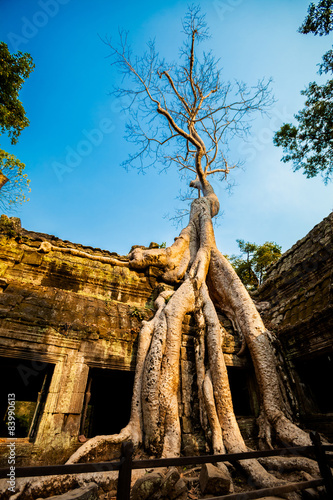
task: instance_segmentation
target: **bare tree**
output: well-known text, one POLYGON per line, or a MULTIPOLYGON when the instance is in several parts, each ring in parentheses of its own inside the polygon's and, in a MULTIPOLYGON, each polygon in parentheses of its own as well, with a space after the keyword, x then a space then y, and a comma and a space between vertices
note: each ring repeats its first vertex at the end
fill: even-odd
POLYGON ((120 33, 120 45, 115 47, 109 39, 108 44, 111 49, 111 57, 129 85, 115 90, 114 94, 126 102, 131 115, 131 120, 127 125, 127 141, 135 143, 138 147, 136 153, 132 155, 122 164, 126 167, 133 166, 143 170, 158 163, 165 169, 175 163, 181 171, 185 170, 203 179, 215 174, 221 174, 225 178, 231 169, 224 154, 231 136, 243 137, 247 135, 252 114, 258 111, 264 112, 273 100, 269 90, 270 81, 259 81, 256 87, 249 88, 242 82, 231 83, 222 81, 218 64, 211 52, 202 52, 200 60, 196 53, 197 45, 209 37, 204 16, 200 16, 199 9, 191 7, 184 21, 183 28, 186 38, 180 53, 181 62, 170 64, 161 59, 156 51, 154 42, 148 42, 148 50, 141 58, 133 56, 127 41, 127 33, 120 33))
MULTIPOLYGON (((181 430, 177 396, 180 380, 180 351, 182 336, 182 325, 185 314, 193 313, 197 328, 195 355, 201 425, 206 434, 211 436, 213 453, 247 451, 236 420, 222 348, 225 332, 218 319, 216 308, 226 314, 246 343, 253 362, 260 392, 259 436, 263 445, 273 447, 273 435, 278 442, 300 445, 310 445, 309 436, 292 422, 290 409, 284 399, 271 339, 250 296, 228 261, 218 250, 215 243, 212 219, 219 212, 219 202, 208 179, 214 173, 226 178, 231 168, 226 157, 227 141, 233 136, 245 137, 249 128, 249 120, 254 112, 266 110, 271 101, 268 82, 261 81, 252 89, 239 82, 233 86, 222 81, 218 65, 212 54, 199 51, 198 44, 209 36, 205 22, 198 8, 191 7, 182 26, 187 40, 182 48, 179 64, 168 64, 157 55, 153 42, 148 45, 148 51, 142 58, 134 57, 127 43, 127 35, 122 32, 120 46, 115 46, 109 40, 113 62, 121 71, 128 86, 116 90, 117 96, 127 99, 132 118, 127 128, 127 138, 138 146, 137 152, 124 163, 144 169, 157 161, 165 168, 175 164, 182 171, 187 171, 192 177, 190 185, 203 194, 192 202, 189 222, 170 248, 145 249, 135 248, 129 256, 129 265, 137 270, 152 265, 162 268, 164 281, 177 285, 174 292, 163 290, 155 301, 156 312, 153 319, 143 323, 139 338, 130 422, 118 435, 93 437, 77 450, 67 463, 72 463, 91 457, 104 447, 118 444, 126 439, 131 439, 136 446, 143 445, 153 453, 165 457, 178 456, 181 451, 181 430)), ((255 460, 245 460, 240 463, 256 484, 268 486, 282 483, 255 460)), ((305 465, 298 458, 300 467, 305 465)))

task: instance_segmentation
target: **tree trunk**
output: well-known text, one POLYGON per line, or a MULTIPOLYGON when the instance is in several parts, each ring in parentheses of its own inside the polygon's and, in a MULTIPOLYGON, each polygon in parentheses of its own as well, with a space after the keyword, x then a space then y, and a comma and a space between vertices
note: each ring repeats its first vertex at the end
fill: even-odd
MULTIPOLYGON (((135 249, 130 255, 130 266, 139 269, 152 265, 163 268, 163 278, 178 285, 175 292, 162 292, 155 302, 156 312, 152 320, 144 323, 140 333, 130 423, 116 436, 98 436, 87 441, 66 463, 72 463, 84 460, 103 443, 115 444, 131 437, 136 447, 143 444, 145 448, 155 455, 165 457, 175 457, 181 454, 181 432, 177 396, 180 378, 180 349, 182 337, 182 324, 185 314, 193 312, 197 325, 197 336, 195 352, 201 424, 205 432, 211 431, 213 453, 247 451, 234 412, 227 371, 222 350, 224 331, 219 322, 216 307, 230 319, 241 334, 249 350, 254 366, 260 393, 260 436, 272 448, 272 429, 279 442, 298 445, 310 445, 309 437, 288 418, 281 391, 274 353, 266 329, 250 296, 228 261, 216 248, 212 220, 218 209, 218 202, 212 188, 205 188, 205 195, 192 203, 190 221, 172 246, 166 249, 135 249)), ((240 461, 241 467, 247 472, 255 484, 265 487, 281 483, 256 460, 240 461)))
MULTIPOLYGON (((277 442, 292 445, 311 445, 309 437, 290 420, 290 412, 283 399, 283 386, 278 374, 276 361, 270 337, 250 296, 227 259, 217 250, 211 218, 218 213, 219 204, 212 188, 206 180, 203 190, 204 196, 195 200, 192 204, 189 224, 180 234, 171 247, 164 249, 148 249, 136 248, 129 256, 129 265, 137 270, 152 265, 159 267, 163 270, 162 279, 175 285, 175 291, 163 290, 155 301, 155 316, 149 321, 143 321, 139 335, 135 377, 132 398, 130 422, 117 435, 97 436, 88 440, 71 456, 67 463, 98 461, 98 454, 108 449, 119 450, 121 442, 131 439, 137 449, 141 445, 154 456, 177 457, 181 452, 181 428, 178 410, 178 394, 180 386, 180 355, 183 321, 186 314, 192 313, 196 323, 195 360, 200 422, 213 453, 235 453, 248 451, 235 416, 226 366, 222 349, 225 332, 219 321, 216 308, 227 316, 243 338, 243 349, 247 346, 254 366, 260 394, 259 436, 266 446, 273 447, 272 436, 276 437, 277 442)), ((309 459, 280 457, 276 459, 256 460, 243 460, 238 463, 248 475, 251 483, 261 487, 269 487, 281 484, 282 480, 267 472, 266 468, 291 470, 298 469, 317 474, 317 466, 309 459)), ((37 480, 30 480, 22 485, 14 498, 32 498, 29 492, 33 490, 42 494, 44 483, 37 480)), ((43 242, 39 250, 45 253, 53 250, 70 252, 74 254, 89 257, 85 252, 68 248, 62 249, 43 242)), ((101 261, 124 266, 126 262, 112 258, 98 257, 101 261)), ((54 477, 47 482, 48 489, 60 479, 54 477)), ((288 494, 285 498, 294 499, 298 498, 296 494, 288 494)), ((219 467, 229 474, 226 465, 220 463, 219 467)))

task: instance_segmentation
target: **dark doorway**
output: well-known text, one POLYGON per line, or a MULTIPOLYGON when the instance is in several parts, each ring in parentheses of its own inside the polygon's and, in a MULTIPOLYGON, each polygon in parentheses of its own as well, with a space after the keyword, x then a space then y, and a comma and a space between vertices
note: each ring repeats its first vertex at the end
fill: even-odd
POLYGON ((251 398, 250 391, 250 385, 249 370, 236 367, 227 367, 228 373, 230 388, 232 396, 234 411, 236 416, 253 416, 254 414, 253 402, 251 398))
POLYGON ((129 422, 134 378, 134 372, 115 370, 93 368, 90 369, 86 395, 83 413, 83 418, 81 428, 81 433, 88 437, 92 437, 98 435, 106 435, 118 433, 129 422))
MULTIPOLYGON (((0 357, 0 378, 1 382, 0 391, 0 436, 7 438, 21 438, 28 437, 32 440, 36 435, 38 425, 42 414, 54 368, 54 365, 38 361, 33 361, 22 359, 0 357), (15 401, 15 432, 9 432, 8 425, 8 416, 9 400, 15 401)), ((12 409, 14 403, 10 403, 10 409, 12 409)))
POLYGON ((325 354, 312 359, 295 361, 294 363, 300 382, 300 398, 303 403, 305 414, 310 407, 313 410, 317 410, 318 413, 333 413, 333 399, 331 394, 333 377, 333 354, 325 354))

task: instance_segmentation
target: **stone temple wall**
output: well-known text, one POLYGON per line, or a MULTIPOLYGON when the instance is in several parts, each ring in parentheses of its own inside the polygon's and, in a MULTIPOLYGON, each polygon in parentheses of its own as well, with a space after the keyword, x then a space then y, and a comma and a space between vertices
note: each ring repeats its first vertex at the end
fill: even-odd
MULTIPOLYGON (((0 420, 2 424, 0 438, 0 461, 6 466, 7 456, 8 431, 5 425, 8 394, 15 394, 17 419, 16 445, 17 465, 64 462, 87 436, 117 433, 128 422, 135 365, 137 338, 142 320, 153 316, 153 303, 161 286, 168 287, 159 278, 159 269, 151 267, 141 273, 128 267, 128 257, 60 240, 49 235, 27 231, 21 227, 19 219, 1 216, 0 228, 0 375, 2 379, 0 401, 0 420), (95 260, 101 258, 115 257, 126 265, 120 266, 95 260), (42 242, 48 242, 58 249, 46 253, 39 250, 42 242), (67 250, 84 251, 84 255, 74 255, 67 250)), ((196 383, 194 372, 194 332, 191 316, 186 316, 183 327, 184 334, 181 356, 181 393, 179 397, 181 420, 184 435, 182 452, 190 454, 205 451, 205 442, 198 429, 198 409, 196 400, 191 389, 196 383)), ((237 407, 240 425, 246 439, 252 435, 257 405, 255 391, 251 390, 251 367, 246 358, 238 358, 236 354, 240 347, 240 339, 228 320, 220 316, 227 331, 224 351, 235 395, 240 395, 237 407)))
MULTIPOLYGON (((50 235, 37 233, 21 228, 19 219, 1 216, 0 224, 0 465, 7 465, 8 430, 5 424, 9 393, 16 395, 16 465, 63 463, 85 439, 100 434, 114 434, 128 422, 134 373, 137 341, 141 320, 152 318, 154 300, 161 289, 170 286, 161 281, 159 270, 152 266, 140 272, 130 268, 127 257, 61 240, 50 235), (51 252, 40 251, 43 241, 53 245, 51 252), (115 257, 122 265, 104 262, 115 257)), ((291 390, 295 414, 304 428, 315 428, 331 437, 333 417, 332 398, 328 393, 332 377, 332 279, 333 257, 333 213, 285 253, 270 269, 268 279, 256 293, 254 298, 267 326, 275 335, 275 343, 284 377, 291 390)), ((226 317, 220 314, 220 320, 227 332, 223 350, 227 366, 236 416, 246 442, 251 446, 255 443, 258 394, 252 365, 248 357, 237 357, 241 343, 238 335, 226 317)), ((196 379, 194 367, 195 330, 192 316, 186 316, 183 326, 183 341, 181 351, 181 387, 179 395, 179 406, 183 435, 182 452, 189 455, 208 451, 198 423, 198 403, 195 395, 196 379)), ((111 459, 108 454, 98 459, 111 459)))
MULTIPOLYGON (((24 435, 17 444, 19 462, 25 463, 32 454, 38 460, 43 462, 43 455, 50 456, 51 461, 63 456, 63 450, 71 450, 78 446, 78 437, 89 372, 92 368, 122 371, 133 371, 135 364, 135 346, 140 323, 139 319, 148 317, 151 312, 145 306, 153 296, 154 282, 150 277, 123 267, 112 266, 61 252, 39 253, 38 249, 42 241, 48 241, 61 248, 74 247, 95 255, 110 255, 110 253, 71 244, 49 236, 21 230, 18 220, 9 220, 3 217, 1 226, 0 259, 0 353, 3 369, 2 377, 9 375, 12 379, 5 379, 6 393, 20 393, 16 396, 22 402, 26 401, 39 406, 34 417, 36 421, 33 429, 21 429, 19 434, 24 435), (44 391, 42 401, 36 401, 44 383, 48 386, 44 391)), ((105 392, 105 400, 113 396, 105 392)))
POLYGON ((291 386, 296 397, 300 421, 304 427, 318 430, 333 438, 333 400, 331 388, 333 377, 333 212, 311 230, 304 238, 300 240, 275 263, 270 268, 267 278, 254 297, 269 329, 275 333, 289 373, 291 386))

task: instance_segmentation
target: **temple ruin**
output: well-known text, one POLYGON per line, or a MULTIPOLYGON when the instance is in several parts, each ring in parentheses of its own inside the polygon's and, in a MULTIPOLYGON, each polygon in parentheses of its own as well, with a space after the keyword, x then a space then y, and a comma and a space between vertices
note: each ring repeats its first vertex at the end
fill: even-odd
MULTIPOLYGON (((152 266, 141 272, 130 269, 127 258, 107 251, 71 243, 52 236, 22 229, 19 219, 2 216, 0 222, 0 366, 1 373, 0 422, 0 453, 3 468, 7 465, 5 449, 8 438, 6 419, 8 394, 16 395, 16 451, 17 465, 62 463, 87 439, 96 435, 117 433, 128 422, 134 376, 137 339, 141 321, 152 317, 153 303, 161 287, 171 287, 162 281, 160 269, 152 266), (122 262, 121 266, 107 262, 113 257, 122 262), (51 251, 44 251, 40 244, 50 243, 51 251)), ((266 281, 253 296, 257 306, 273 336, 272 340, 285 382, 285 394, 301 427, 316 430, 333 439, 333 401, 328 389, 333 373, 333 348, 332 341, 333 319, 333 212, 271 266, 266 281)), ((245 351, 240 357, 241 339, 228 319, 221 314, 220 319, 228 333, 223 348, 229 376, 235 412, 244 438, 249 445, 255 445, 257 437, 258 396, 252 364, 245 351)), ((182 453, 189 455, 208 452, 207 445, 198 420, 198 405, 194 389, 196 385, 194 363, 195 330, 193 318, 188 314, 183 325, 183 343, 181 351, 181 387, 179 399, 183 440, 182 453)), ((110 458, 107 454, 99 460, 110 458)))

